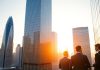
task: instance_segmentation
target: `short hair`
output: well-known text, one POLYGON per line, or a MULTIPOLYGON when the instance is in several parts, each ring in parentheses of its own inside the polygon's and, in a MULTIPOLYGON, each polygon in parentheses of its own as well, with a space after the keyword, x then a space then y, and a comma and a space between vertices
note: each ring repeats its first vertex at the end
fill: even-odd
POLYGON ((68 56, 68 51, 64 51, 63 54, 64 56, 68 56))
POLYGON ((100 44, 98 43, 94 45, 96 46, 94 47, 98 47, 99 51, 100 49, 100 44))
POLYGON ((79 45, 77 46, 76 47, 76 51, 80 51, 81 50, 81 46, 79 45))

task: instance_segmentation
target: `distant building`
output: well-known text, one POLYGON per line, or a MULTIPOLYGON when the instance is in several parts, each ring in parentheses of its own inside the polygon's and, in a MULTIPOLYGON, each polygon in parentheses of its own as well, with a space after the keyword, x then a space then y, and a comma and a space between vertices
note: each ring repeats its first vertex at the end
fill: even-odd
POLYGON ((12 58, 12 67, 16 67, 16 52, 14 52, 12 58))
MULTIPOLYGON (((73 37, 74 49, 77 45, 81 45, 82 47, 83 53, 87 55, 90 62, 91 62, 91 56, 90 45, 90 41, 89 36, 88 27, 80 27, 76 28, 73 28, 73 37)), ((75 49, 74 52, 76 52, 75 49)))
POLYGON ((13 47, 13 36, 14 32, 13 27, 13 21, 12 17, 9 17, 9 18, 6 25, 4 33, 2 43, 1 49, 0 53, 1 51, 0 56, 0 67, 2 68, 3 67, 8 68, 6 67, 11 67, 12 63, 12 59, 13 47))
POLYGON ((0 68, 4 67, 3 66, 3 54, 1 53, 3 53, 1 49, 0 50, 0 68))
POLYGON ((26 7, 25 23, 24 37, 23 44, 23 69, 26 70, 52 70, 52 44, 51 40, 52 26, 52 20, 51 16, 52 14, 51 11, 52 11, 51 7, 52 9, 51 4, 52 6, 51 2, 52 4, 51 0, 27 0, 26 7))
POLYGON ((58 54, 57 50, 58 52, 57 47, 57 33, 56 32, 52 32, 51 35, 51 41, 52 45, 53 57, 53 61, 56 61, 57 59, 57 54, 58 54))
POLYGON ((100 0, 91 0, 91 4, 92 14, 92 20, 94 32, 95 43, 100 43, 100 0))
POLYGON ((15 65, 17 68, 21 68, 22 64, 22 48, 19 43, 16 48, 15 59, 15 65))
POLYGON ((52 32, 51 35, 52 48, 53 54, 52 52, 53 57, 52 55, 53 59, 52 64, 52 70, 58 70, 59 69, 58 64, 59 64, 58 61, 58 56, 57 43, 57 33, 56 32, 52 32))

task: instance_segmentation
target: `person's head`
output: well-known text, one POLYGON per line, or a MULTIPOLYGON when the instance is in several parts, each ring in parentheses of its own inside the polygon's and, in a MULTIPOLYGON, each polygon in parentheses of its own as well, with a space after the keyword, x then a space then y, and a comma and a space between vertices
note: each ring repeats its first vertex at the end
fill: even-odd
POLYGON ((81 46, 79 45, 77 46, 76 46, 75 50, 76 48, 76 52, 82 52, 81 46))
POLYGON ((68 51, 64 51, 63 53, 64 57, 68 57, 68 51))
POLYGON ((98 43, 99 44, 95 44, 95 49, 96 51, 100 50, 100 44, 98 43))

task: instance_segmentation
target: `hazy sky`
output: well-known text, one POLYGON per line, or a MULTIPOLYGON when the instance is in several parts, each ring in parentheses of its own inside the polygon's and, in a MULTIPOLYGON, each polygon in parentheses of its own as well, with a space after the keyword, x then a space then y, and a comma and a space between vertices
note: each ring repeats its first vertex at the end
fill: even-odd
MULTIPOLYGON (((73 42, 72 38, 73 40, 72 33, 72 28, 77 27, 83 27, 88 26, 89 28, 89 29, 91 36, 89 37, 92 37, 91 42, 93 38, 92 31, 93 30, 92 27, 93 27, 92 24, 91 9, 90 4, 90 0, 53 0, 53 8, 52 6, 53 10, 52 9, 53 13, 53 16, 52 14, 53 20, 53 28, 56 32, 57 30, 58 36, 58 47, 65 46, 67 46, 67 48, 71 46, 73 46, 73 42)), ((62 48, 59 49, 61 49, 63 50, 64 49, 66 49, 64 48, 62 49, 62 48)), ((69 48, 69 50, 71 49, 73 48, 69 48)))
MULTIPOLYGON (((93 31, 92 24, 91 9, 90 4, 90 0, 52 0, 52 26, 53 24, 52 28, 54 32, 55 30, 58 34, 58 41, 59 45, 57 46, 61 46, 65 47, 67 44, 67 46, 71 46, 73 45, 72 42, 73 42, 72 39, 72 28, 75 27, 79 27, 88 26, 89 28, 91 41, 93 42, 93 34, 92 29, 93 31), (60 42, 62 41, 63 43, 60 42)), ((20 45, 22 41, 22 37, 24 32, 25 14, 25 6, 26 0, 0 0, 0 44, 1 42, 3 33, 5 25, 9 16, 12 16, 14 21, 14 46, 15 46, 20 43, 20 45)))

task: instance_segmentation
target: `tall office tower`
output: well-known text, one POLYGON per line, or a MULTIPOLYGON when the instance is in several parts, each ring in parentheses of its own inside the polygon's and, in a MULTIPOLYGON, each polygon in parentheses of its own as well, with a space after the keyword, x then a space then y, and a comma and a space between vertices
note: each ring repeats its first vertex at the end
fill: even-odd
POLYGON ((26 70, 53 70, 51 69, 52 67, 52 54, 51 39, 51 29, 52 31, 51 24, 51 0, 27 0, 26 7, 25 25, 24 37, 23 46, 23 69, 26 70))
POLYGON ((12 59, 13 47, 13 32, 14 34, 13 27, 13 21, 12 17, 9 17, 9 18, 6 25, 3 37, 1 49, 0 60, 0 67, 5 67, 3 68, 10 67, 11 67, 12 63, 12 59))
POLYGON ((100 43, 100 0, 91 0, 91 4, 92 16, 92 20, 94 29, 94 33, 95 43, 100 43))
POLYGON ((73 38, 74 48, 76 47, 74 46, 81 45, 82 46, 83 54, 86 54, 87 55, 90 62, 91 64, 91 57, 90 44, 89 36, 88 27, 79 27, 77 28, 73 28, 73 38))

